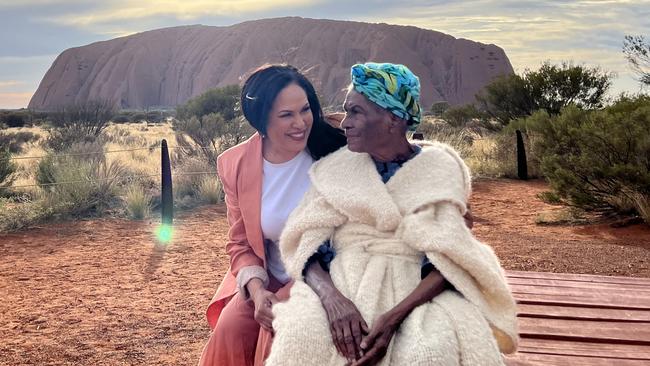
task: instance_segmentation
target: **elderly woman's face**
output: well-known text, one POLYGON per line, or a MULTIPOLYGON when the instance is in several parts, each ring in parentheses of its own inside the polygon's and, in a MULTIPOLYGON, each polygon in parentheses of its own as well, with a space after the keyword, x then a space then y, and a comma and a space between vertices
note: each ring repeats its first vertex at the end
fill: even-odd
POLYGON ((345 117, 341 123, 341 128, 345 129, 348 147, 351 151, 358 152, 365 152, 371 154, 390 142, 394 136, 389 133, 391 119, 390 112, 386 111, 369 100, 363 95, 351 89, 347 95, 344 103, 345 117))

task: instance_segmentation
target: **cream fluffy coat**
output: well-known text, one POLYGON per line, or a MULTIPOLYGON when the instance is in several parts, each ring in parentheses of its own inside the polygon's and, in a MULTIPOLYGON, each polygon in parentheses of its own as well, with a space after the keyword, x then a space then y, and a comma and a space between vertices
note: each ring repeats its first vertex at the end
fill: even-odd
POLYGON ((301 273, 307 260, 325 239, 331 239, 337 254, 330 267, 332 280, 340 291, 354 302, 369 325, 379 316, 393 307, 412 292, 420 281, 420 266, 423 253, 458 291, 445 291, 429 302, 418 307, 409 315, 395 335, 381 365, 503 365, 501 353, 515 352, 517 342, 516 307, 498 260, 490 247, 477 241, 462 221, 470 191, 470 176, 467 168, 455 151, 442 143, 429 143, 421 153, 407 163, 384 185, 369 154, 351 152, 346 147, 314 164, 310 172, 312 188, 289 218, 279 243, 287 270, 296 281, 288 301, 274 306, 274 343, 266 365, 344 365, 347 361, 338 354, 333 344, 326 314, 317 295, 303 282, 301 273))

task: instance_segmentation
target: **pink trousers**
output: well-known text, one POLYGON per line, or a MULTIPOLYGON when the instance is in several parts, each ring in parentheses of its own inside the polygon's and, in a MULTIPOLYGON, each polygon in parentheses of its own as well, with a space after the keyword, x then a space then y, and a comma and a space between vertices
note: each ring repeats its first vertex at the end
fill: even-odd
MULTIPOLYGON (((272 337, 271 333, 261 328, 254 318, 254 303, 250 300, 245 300, 237 293, 224 308, 210 337, 204 348, 198 366, 262 366, 271 349, 272 337)), ((287 301, 293 281, 283 285, 271 276, 268 289, 273 292, 280 301, 287 301)))

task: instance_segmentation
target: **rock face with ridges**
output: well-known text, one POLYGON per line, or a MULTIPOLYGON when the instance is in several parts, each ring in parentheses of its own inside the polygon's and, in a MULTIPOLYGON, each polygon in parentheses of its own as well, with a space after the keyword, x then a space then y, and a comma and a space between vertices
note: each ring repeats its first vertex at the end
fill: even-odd
POLYGON ((439 32, 414 27, 344 21, 320 20, 291 17, 251 21, 225 27, 194 25, 154 30, 66 50, 59 55, 44 77, 29 104, 33 109, 50 109, 73 103, 82 103, 88 100, 112 100, 121 108, 141 108, 175 106, 213 87, 239 83, 254 68, 268 62, 286 62, 304 70, 323 98, 323 105, 340 103, 344 98, 344 89, 350 80, 349 69, 354 63, 368 61, 404 63, 421 78, 423 108, 429 108, 433 102, 445 100, 453 106, 474 101, 474 95, 495 76, 514 72, 510 63, 502 48, 453 37, 439 32))

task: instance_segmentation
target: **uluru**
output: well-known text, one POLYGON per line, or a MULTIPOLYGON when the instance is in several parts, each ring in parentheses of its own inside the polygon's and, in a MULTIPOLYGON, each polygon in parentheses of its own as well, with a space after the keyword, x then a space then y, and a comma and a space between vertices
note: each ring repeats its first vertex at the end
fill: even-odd
POLYGON ((433 102, 442 101, 455 105, 473 102, 475 94, 496 76, 513 73, 513 69, 503 49, 493 44, 485 44, 465 39, 458 39, 444 33, 408 26, 286 17, 249 21, 226 27, 195 25, 158 29, 69 49, 60 54, 45 75, 29 104, 30 109, 45 110, 92 100, 110 100, 122 109, 139 109, 175 106, 211 88, 239 83, 253 69, 265 63, 289 63, 303 70, 314 83, 326 106, 342 102, 349 80, 349 67, 355 63, 368 61, 404 63, 421 78, 423 108, 429 108, 433 102))

